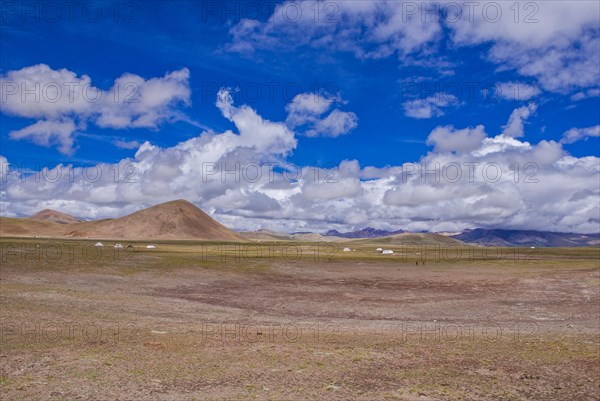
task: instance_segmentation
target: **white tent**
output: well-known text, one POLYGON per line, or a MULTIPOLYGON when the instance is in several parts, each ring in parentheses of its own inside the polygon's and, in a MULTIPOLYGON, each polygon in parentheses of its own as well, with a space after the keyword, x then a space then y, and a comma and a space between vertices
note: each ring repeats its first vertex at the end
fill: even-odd
POLYGON ((104 246, 103 243, 99 242, 98 241, 95 245, 95 247, 102 247, 104 246))
POLYGON ((384 250, 383 249, 382 254, 392 254, 395 253, 391 250, 384 250))
POLYGON ((145 248, 150 249, 154 249, 157 247, 153 245, 149 245, 145 248))
POLYGON ((116 243, 114 246, 114 248, 123 248, 123 245, 119 243, 116 243))
POLYGON ((350 252, 351 250, 352 249, 345 247, 347 248, 343 248, 343 252, 350 252))

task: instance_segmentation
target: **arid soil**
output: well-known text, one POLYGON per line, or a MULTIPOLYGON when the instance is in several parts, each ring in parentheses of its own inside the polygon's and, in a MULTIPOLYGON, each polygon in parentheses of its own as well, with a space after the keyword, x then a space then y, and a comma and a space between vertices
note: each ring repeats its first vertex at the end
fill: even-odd
POLYGON ((4 253, 0 280, 0 390, 4 399, 161 400, 223 399, 358 400, 493 400, 592 400, 600 397, 600 270, 596 253, 554 255, 524 261, 488 260, 420 264, 346 258, 323 261, 274 259, 208 260, 195 257, 193 252, 178 248, 168 252, 142 253, 135 259, 91 262, 22 259, 17 253, 4 253))

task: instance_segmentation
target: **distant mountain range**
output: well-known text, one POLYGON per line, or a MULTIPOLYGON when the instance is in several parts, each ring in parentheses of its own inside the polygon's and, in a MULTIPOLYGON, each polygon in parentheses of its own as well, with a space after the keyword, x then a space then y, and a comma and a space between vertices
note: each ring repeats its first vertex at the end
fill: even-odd
MULTIPOLYGON (((528 230, 520 230, 486 229, 479 228, 475 229, 468 229, 458 233, 445 235, 446 237, 455 239, 463 242, 489 246, 499 246, 503 247, 518 246, 561 247, 596 246, 600 244, 600 233, 592 234, 559 233, 528 230)), ((404 230, 393 231, 381 230, 370 227, 350 232, 340 232, 336 230, 329 230, 323 235, 354 239, 361 238, 374 238, 387 237, 408 232, 404 230)))
POLYGON ((377 229, 370 227, 368 227, 363 229, 350 232, 340 232, 336 230, 329 230, 323 235, 328 236, 332 236, 344 238, 373 238, 384 237, 399 234, 407 232, 403 230, 391 231, 377 229))
POLYGON ((194 205, 184 200, 177 200, 150 207, 120 218, 89 221, 84 221, 61 212, 46 209, 28 218, 14 218, 0 217, 0 236, 23 236, 27 237, 44 236, 80 238, 181 239, 220 241, 291 241, 362 242, 374 239, 382 244, 403 244, 407 243, 430 244, 453 244, 468 243, 489 246, 509 247, 514 246, 559 247, 600 246, 600 233, 590 234, 563 233, 527 230, 485 229, 469 229, 455 233, 446 233, 408 232, 404 230, 390 231, 370 227, 349 232, 330 230, 323 234, 304 232, 289 234, 266 230, 243 232, 235 232, 219 223, 194 205))
POLYGON ((594 246, 600 245, 600 233, 590 234, 561 233, 527 230, 482 229, 481 228, 465 230, 459 234, 449 236, 467 243, 472 243, 490 246, 498 246, 502 247, 513 246, 563 247, 594 246))

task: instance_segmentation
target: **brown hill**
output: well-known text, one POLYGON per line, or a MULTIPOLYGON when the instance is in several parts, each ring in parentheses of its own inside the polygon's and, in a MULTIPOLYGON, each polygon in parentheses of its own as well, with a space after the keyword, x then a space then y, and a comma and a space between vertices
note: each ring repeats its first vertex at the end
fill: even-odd
POLYGON ((219 223, 194 205, 184 200, 178 200, 161 204, 118 218, 62 224, 51 221, 0 217, 0 236, 25 236, 29 237, 42 236, 89 238, 108 239, 129 239, 133 240, 158 239, 169 239, 223 241, 246 241, 243 237, 219 223))
POLYGON ((69 224, 78 223, 83 221, 72 216, 64 213, 49 209, 45 209, 41 211, 30 217, 30 219, 36 220, 49 221, 61 224, 69 224))
POLYGON ((331 236, 326 236, 315 233, 306 233, 286 234, 264 229, 262 229, 255 231, 248 231, 238 233, 246 239, 257 241, 296 241, 319 242, 328 242, 347 241, 347 238, 343 238, 331 236))
POLYGON ((244 238, 222 225, 191 203, 184 200, 177 200, 150 207, 120 218, 85 222, 69 226, 65 234, 72 237, 105 238, 145 239, 186 239, 228 241, 244 241, 244 238))
POLYGON ((28 218, 16 218, 0 217, 0 236, 30 237, 45 236, 62 236, 65 230, 65 225, 49 221, 39 220, 35 220, 28 218))
POLYGON ((269 230, 263 229, 259 229, 261 230, 253 231, 239 232, 240 235, 245 238, 250 240, 261 241, 290 241, 291 239, 289 235, 285 233, 281 233, 269 230))

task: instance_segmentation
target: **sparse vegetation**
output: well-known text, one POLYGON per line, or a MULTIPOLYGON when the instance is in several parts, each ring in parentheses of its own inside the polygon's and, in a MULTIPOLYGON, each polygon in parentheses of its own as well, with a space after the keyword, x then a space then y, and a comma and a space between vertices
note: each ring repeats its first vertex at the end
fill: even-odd
POLYGON ((598 393, 600 331, 598 313, 600 272, 598 248, 540 249, 524 258, 515 258, 512 247, 493 258, 479 255, 459 260, 436 259, 438 249, 410 245, 396 248, 394 256, 376 253, 377 239, 355 241, 352 252, 333 252, 346 244, 283 242, 270 244, 179 241, 153 241, 157 249, 146 249, 146 242, 136 241, 134 252, 115 255, 109 240, 99 258, 82 258, 80 251, 92 247, 95 241, 3 238, 0 300, 2 308, 2 342, 0 348, 0 387, 9 399, 83 398, 268 399, 593 399, 598 393), (74 249, 58 258, 34 256, 41 249, 74 249), (320 254, 318 246, 334 247, 320 254))

